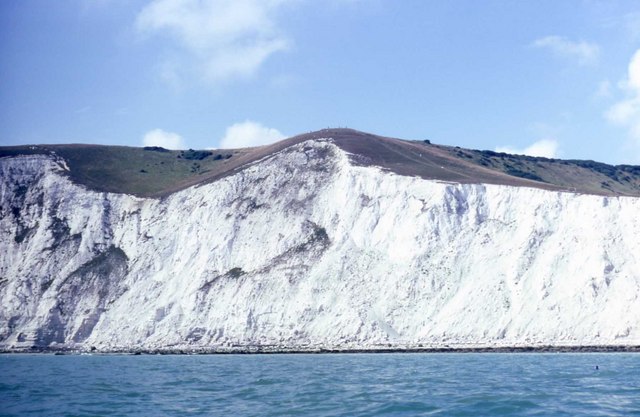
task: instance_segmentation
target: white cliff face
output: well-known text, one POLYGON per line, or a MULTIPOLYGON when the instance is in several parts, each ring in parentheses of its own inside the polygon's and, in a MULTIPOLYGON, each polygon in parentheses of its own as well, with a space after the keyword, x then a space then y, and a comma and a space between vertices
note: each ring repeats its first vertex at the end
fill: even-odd
POLYGON ((238 173, 211 184, 190 188, 159 200, 90 191, 70 182, 63 174, 64 167, 52 157, 30 156, 0 159, 0 348, 11 349, 38 346, 94 348, 101 350, 202 348, 211 349, 273 345, 285 349, 325 348, 434 347, 569 345, 640 345, 640 198, 606 197, 502 186, 449 184, 396 175, 376 168, 351 166, 347 155, 329 140, 302 143, 263 160, 238 173))

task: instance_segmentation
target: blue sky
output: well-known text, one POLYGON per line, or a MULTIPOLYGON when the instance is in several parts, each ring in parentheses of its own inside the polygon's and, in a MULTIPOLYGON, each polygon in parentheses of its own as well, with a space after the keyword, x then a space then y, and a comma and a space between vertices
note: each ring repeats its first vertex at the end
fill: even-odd
POLYGON ((633 1, 492 1, 352 0, 11 0, 0 2, 0 144, 94 143, 138 146, 148 144, 190 148, 250 146, 325 127, 347 127, 407 139, 429 139, 436 143, 566 158, 593 159, 611 163, 640 163, 640 53, 640 3, 633 1))

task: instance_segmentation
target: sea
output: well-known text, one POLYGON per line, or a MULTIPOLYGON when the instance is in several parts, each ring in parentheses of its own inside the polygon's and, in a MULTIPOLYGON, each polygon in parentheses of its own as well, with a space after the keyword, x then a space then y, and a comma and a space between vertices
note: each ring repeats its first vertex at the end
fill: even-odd
POLYGON ((0 355, 0 416, 520 416, 640 416, 640 353, 390 353, 360 354, 261 354, 239 355, 83 355, 11 354, 0 355))

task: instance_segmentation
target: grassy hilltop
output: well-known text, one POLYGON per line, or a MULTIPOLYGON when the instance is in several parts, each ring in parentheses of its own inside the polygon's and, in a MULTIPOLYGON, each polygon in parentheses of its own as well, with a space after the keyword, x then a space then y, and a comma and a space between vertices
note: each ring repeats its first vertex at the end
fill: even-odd
POLYGON ((532 187, 562 191, 614 196, 620 195, 640 196, 640 166, 624 165, 613 166, 593 161, 550 159, 508 154, 432 144, 428 141, 411 141, 382 137, 349 129, 326 129, 293 137, 271 145, 252 148, 224 150, 195 150, 173 151, 158 147, 141 148, 118 146, 84 145, 77 144, 0 147, 0 157, 33 154, 57 155, 66 161, 71 179, 94 190, 130 194, 146 197, 161 197, 187 187, 216 180, 242 169, 249 164, 302 141, 323 138, 332 138, 335 144, 348 152, 354 164, 377 166, 399 174, 460 183, 482 183, 532 187))

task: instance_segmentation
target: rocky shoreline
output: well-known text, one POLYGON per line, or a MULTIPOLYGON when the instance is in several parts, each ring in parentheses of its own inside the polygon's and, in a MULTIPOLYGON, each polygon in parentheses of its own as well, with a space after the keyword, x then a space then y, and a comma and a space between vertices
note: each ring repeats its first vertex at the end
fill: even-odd
POLYGON ((640 345, 604 345, 562 346, 546 345, 544 346, 508 346, 492 347, 488 346, 468 347, 434 347, 398 348, 294 348, 255 346, 215 348, 149 349, 123 349, 105 350, 89 349, 32 347, 27 349, 0 349, 0 354, 53 354, 57 355, 90 354, 156 355, 209 355, 232 354, 330 354, 395 353, 605 353, 640 352, 640 345))

